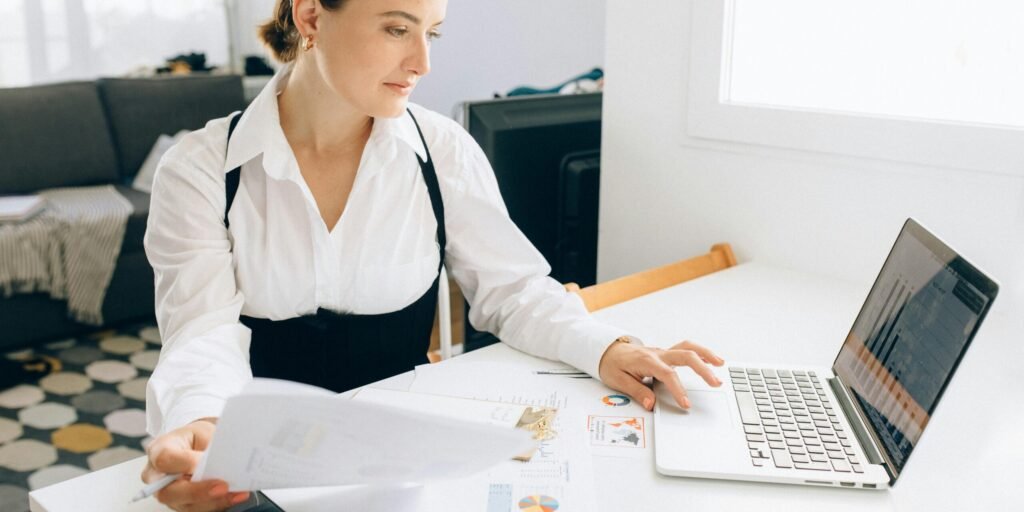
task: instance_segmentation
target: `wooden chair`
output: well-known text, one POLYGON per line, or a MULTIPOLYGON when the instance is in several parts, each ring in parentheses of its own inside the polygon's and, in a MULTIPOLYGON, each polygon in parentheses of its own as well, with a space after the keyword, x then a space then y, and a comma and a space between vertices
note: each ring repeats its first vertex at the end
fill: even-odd
POLYGON ((581 289, 574 283, 565 284, 566 290, 580 295, 587 309, 592 312, 677 284, 737 265, 730 244, 720 243, 712 246, 710 252, 705 254, 659 267, 646 270, 581 289))

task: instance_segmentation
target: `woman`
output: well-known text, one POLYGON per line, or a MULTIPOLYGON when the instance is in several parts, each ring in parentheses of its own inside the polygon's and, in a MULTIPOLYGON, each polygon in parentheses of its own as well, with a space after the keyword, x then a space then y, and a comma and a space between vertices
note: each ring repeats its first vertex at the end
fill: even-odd
MULTIPOLYGON (((191 473, 211 437, 223 403, 253 375, 297 380, 341 391, 408 370, 425 361, 442 263, 456 280, 472 306, 470 321, 523 351, 577 366, 652 409, 655 395, 641 381, 650 376, 664 381, 682 407, 689 404, 672 366, 689 365, 713 385, 718 382, 704 363, 723 364, 711 351, 687 342, 668 350, 647 349, 623 332, 590 319, 580 300, 547 276, 550 267, 508 218, 489 164, 474 141, 452 120, 407 102, 414 87, 430 70, 429 47, 446 12, 446 0, 278 0, 275 18, 261 28, 261 36, 285 65, 242 115, 216 120, 186 138, 163 158, 155 182, 145 248, 156 275, 156 307, 164 346, 147 391, 148 428, 154 437, 143 479, 148 482, 165 473, 191 473)), ((156 498, 177 510, 214 510, 245 500, 247 493, 229 493, 224 482, 179 480, 162 490, 156 498)))

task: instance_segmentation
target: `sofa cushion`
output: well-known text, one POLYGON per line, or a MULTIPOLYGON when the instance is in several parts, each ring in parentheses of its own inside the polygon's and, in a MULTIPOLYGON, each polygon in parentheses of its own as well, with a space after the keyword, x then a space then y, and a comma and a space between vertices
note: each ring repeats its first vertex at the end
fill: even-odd
POLYGON ((32 192, 40 189, 68 186, 91 185, 119 181, 118 163, 102 104, 95 85, 90 82, 73 82, 53 85, 0 89, 0 155, 4 155, 0 168, 0 194, 32 192))
POLYGON ((120 164, 121 175, 126 181, 136 174, 159 136, 163 134, 172 135, 183 129, 194 130, 203 127, 209 120, 225 116, 244 107, 245 103, 241 77, 237 75, 219 76, 198 76, 145 78, 103 79, 97 81, 101 97, 106 108, 120 164))
POLYGON ((133 211, 128 221, 121 250, 122 254, 134 252, 143 251, 143 239, 147 224, 150 201, 150 194, 136 190, 126 186, 116 186, 117 191, 127 199, 133 205, 133 211))

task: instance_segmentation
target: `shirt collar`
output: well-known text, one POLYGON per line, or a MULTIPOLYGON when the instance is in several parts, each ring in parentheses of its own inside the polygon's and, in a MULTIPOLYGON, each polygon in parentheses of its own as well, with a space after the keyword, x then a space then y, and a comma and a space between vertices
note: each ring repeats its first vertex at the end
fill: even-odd
MULTIPOLYGON (((294 64, 288 63, 280 69, 245 110, 235 127, 228 145, 224 168, 225 174, 262 154, 264 171, 274 179, 287 179, 297 171, 297 164, 281 128, 277 98, 284 87, 294 64)), ((407 112, 396 118, 376 117, 367 146, 374 142, 396 140, 414 151, 425 162, 427 158, 426 149, 411 115, 407 112)))

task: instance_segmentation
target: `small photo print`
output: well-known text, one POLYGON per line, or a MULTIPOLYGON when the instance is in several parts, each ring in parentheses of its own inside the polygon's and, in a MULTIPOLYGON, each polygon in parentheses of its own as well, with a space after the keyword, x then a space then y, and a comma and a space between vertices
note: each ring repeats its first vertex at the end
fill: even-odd
POLYGON ((640 417, 601 416, 590 415, 588 419, 588 428, 591 446, 610 446, 628 448, 646 448, 646 440, 645 419, 640 417))

